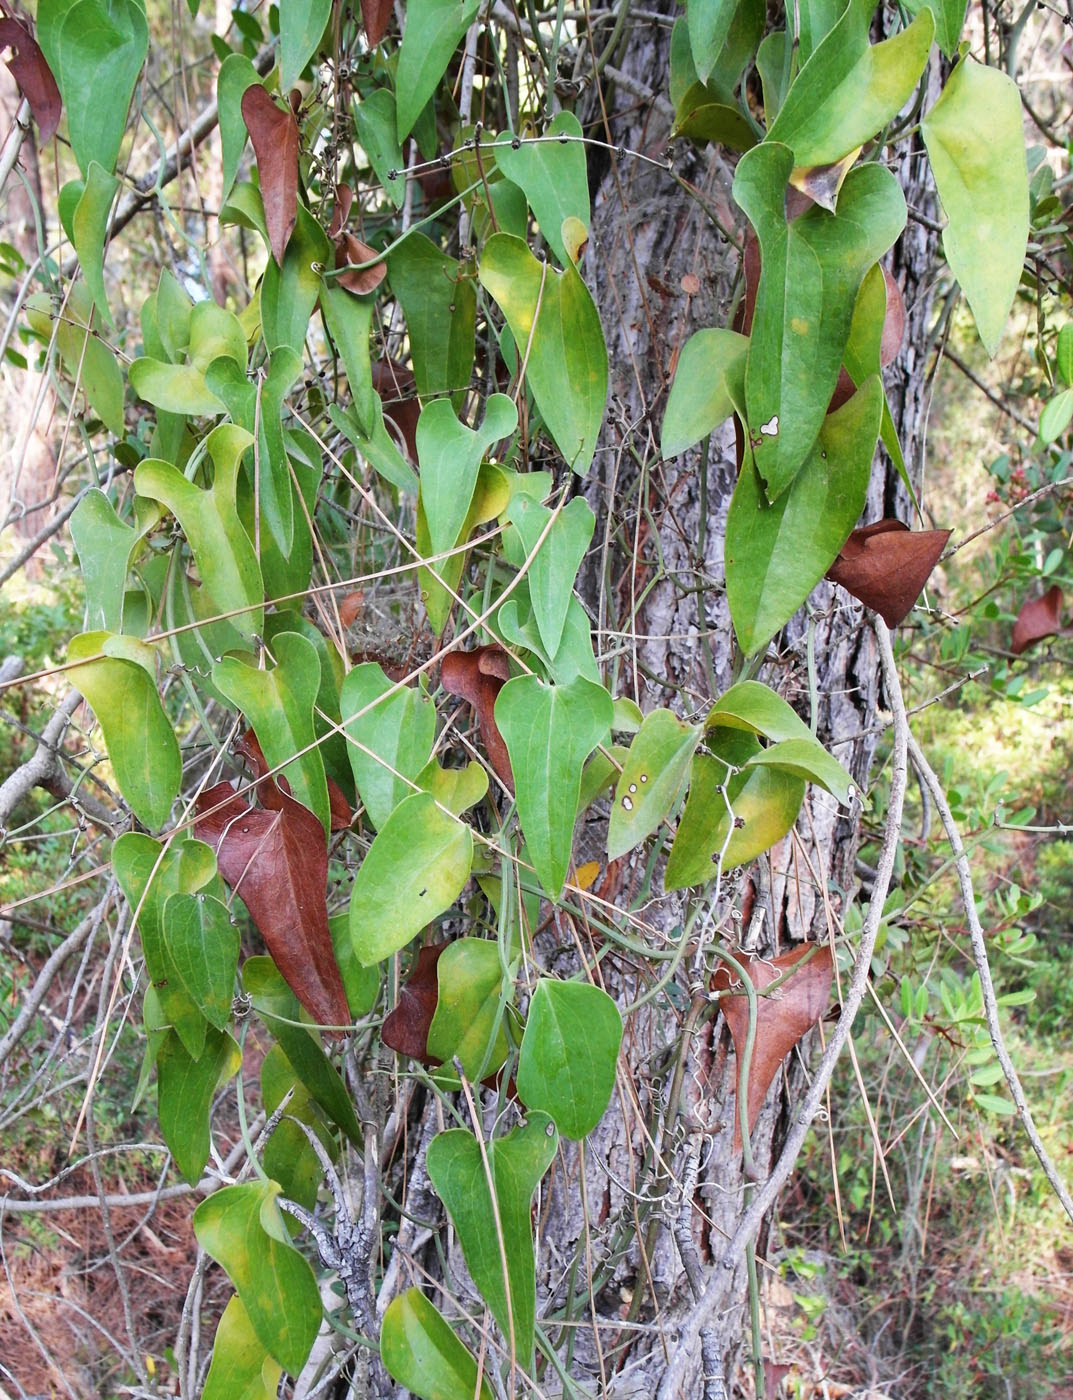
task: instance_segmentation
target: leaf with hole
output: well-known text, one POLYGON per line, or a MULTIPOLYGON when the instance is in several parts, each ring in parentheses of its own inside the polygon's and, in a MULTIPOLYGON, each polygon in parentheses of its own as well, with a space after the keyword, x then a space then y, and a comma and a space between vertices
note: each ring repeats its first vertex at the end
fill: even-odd
POLYGON ((558 899, 569 867, 581 777, 587 756, 609 735, 613 711, 611 697, 603 687, 579 677, 566 685, 549 685, 530 675, 513 679, 504 686, 495 703, 495 720, 507 747, 514 776, 519 819, 529 855, 544 888, 552 899, 558 899))
POLYGON ((201 1247, 224 1267, 242 1302, 254 1331, 264 1347, 288 1373, 297 1376, 306 1362, 322 1321, 322 1307, 314 1273, 305 1258, 292 1246, 277 1203, 279 1185, 271 1180, 221 1188, 200 1204, 193 1214, 194 1232, 201 1247))
POLYGON ((701 727, 687 723, 667 709, 657 709, 646 716, 631 745, 617 782, 609 821, 607 842, 609 859, 616 859, 639 844, 670 816, 680 797, 687 778, 693 754, 702 736, 701 727))
POLYGON ((1029 191, 1020 95, 1016 84, 1005 72, 979 64, 967 56, 955 67, 938 100, 924 116, 921 128, 947 225, 943 234, 943 249, 951 270, 965 293, 982 342, 990 355, 994 357, 1020 280, 1029 228, 1029 191))
POLYGON ((417 1288, 411 1288, 393 1299, 386 1309, 381 1327, 380 1352, 383 1363, 390 1375, 420 1400, 493 1400, 486 1380, 481 1379, 477 1361, 459 1339, 454 1328, 417 1288))
POLYGON ((438 1134, 428 1146, 426 1161, 428 1173, 455 1226, 470 1275, 499 1325, 510 1353, 526 1369, 532 1356, 535 1322, 535 1267, 530 1209, 533 1194, 554 1157, 559 1139, 552 1118, 541 1112, 531 1112, 526 1124, 484 1144, 484 1150, 468 1130, 454 1129, 438 1134))
POLYGON ((727 599, 739 644, 746 655, 756 654, 793 615, 832 564, 864 508, 883 408, 883 394, 879 376, 873 376, 847 403, 823 420, 817 441, 785 492, 768 504, 751 460, 743 463, 727 517, 725 551, 727 599))
POLYGON ((396 807, 373 842, 355 878, 349 909, 351 934, 359 961, 367 966, 380 961, 401 948, 454 903, 469 878, 474 844, 470 829, 437 807, 430 794, 420 792, 411 794, 396 807))
POLYGON ((536 259, 523 240, 501 232, 489 237, 480 259, 479 279, 505 316, 519 354, 526 367, 526 379, 546 427, 568 464, 582 476, 591 464, 603 418, 608 389, 608 360, 600 319, 587 287, 571 264, 561 273, 536 259))
POLYGON ((623 1027, 621 1017, 613 999, 600 988, 586 982, 564 982, 541 977, 531 999, 520 1051, 517 1082, 519 1096, 528 1108, 548 1112, 562 1136, 579 1141, 597 1126, 609 1102, 614 1086, 623 1027))

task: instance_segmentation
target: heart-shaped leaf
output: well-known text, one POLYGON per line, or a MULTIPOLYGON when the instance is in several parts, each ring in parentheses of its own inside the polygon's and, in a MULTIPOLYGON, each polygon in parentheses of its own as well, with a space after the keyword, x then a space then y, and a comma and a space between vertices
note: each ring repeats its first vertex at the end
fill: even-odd
POLYGON ((549 685, 530 674, 506 683, 495 702, 495 719, 506 744, 514 776, 519 819, 537 875, 550 897, 557 900, 569 866, 582 770, 591 751, 609 735, 613 712, 611 697, 603 687, 579 677, 567 685, 549 685))
POLYGON ((467 1078, 477 1082, 496 1072, 507 1059, 508 1047, 503 1025, 503 1015, 511 984, 503 964, 498 943, 487 939, 465 937, 457 940, 444 949, 436 964, 437 994, 434 1014, 427 1034, 427 1054, 444 1065, 457 1057, 467 1078))
POLYGON ((437 806, 430 795, 419 791, 404 799, 394 810, 375 839, 355 878, 349 909, 351 935, 359 962, 368 966, 390 956, 453 904, 469 879, 473 846, 471 830, 437 806))
POLYGON ((212 1359, 201 1400, 275 1400, 283 1370, 268 1353, 255 1331, 237 1293, 229 1301, 219 1322, 213 1344, 212 1359))
POLYGON ((614 861, 641 842, 670 815, 682 792, 693 754, 702 735, 701 727, 687 723, 667 709, 657 709, 646 716, 632 744, 617 781, 608 830, 608 857, 614 861))
POLYGON ((196 1208, 193 1219, 195 1234, 202 1248, 224 1267, 237 1291, 259 1341, 287 1372, 297 1376, 306 1362, 322 1320, 322 1307, 314 1273, 305 1258, 292 1246, 277 1203, 280 1188, 273 1180, 223 1187, 196 1208))
POLYGON ((478 478, 481 461, 493 445, 514 432, 518 421, 516 404, 506 395, 494 394, 487 399, 484 418, 476 431, 459 422, 449 399, 436 399, 424 407, 417 424, 416 445, 421 468, 420 497, 432 552, 439 554, 452 549, 468 516, 478 478))
POLYGON ((72 149, 84 177, 94 160, 110 175, 115 169, 132 95, 148 50, 149 32, 144 7, 135 0, 78 0, 67 8, 55 34, 53 52, 45 36, 52 28, 39 30, 42 47, 58 83, 66 109, 72 149))
POLYGON ((744 404, 744 377, 748 340, 734 331, 721 329, 704 329, 694 333, 682 348, 666 408, 661 433, 661 455, 666 459, 685 451, 704 439, 733 412, 735 403, 744 404))
POLYGON ((614 1087, 623 1022, 614 1001, 604 990, 589 983, 558 981, 541 977, 532 996, 521 1046, 518 1070, 518 1094, 527 1107, 547 1112, 565 1137, 580 1141, 597 1125, 607 1107, 614 1087))
POLYGON ((534 1111, 525 1125, 485 1143, 484 1150, 470 1131, 454 1129, 438 1134, 428 1146, 426 1161, 429 1175, 455 1226, 471 1277, 498 1322, 512 1356, 525 1369, 532 1355, 535 1323, 535 1270, 530 1205, 535 1190, 554 1157, 559 1138, 550 1116, 534 1111))
POLYGON ((194 894, 178 892, 169 897, 163 909, 163 933, 165 946, 185 990, 209 1023, 222 1031, 230 1020, 240 942, 239 933, 225 904, 203 891, 194 894))

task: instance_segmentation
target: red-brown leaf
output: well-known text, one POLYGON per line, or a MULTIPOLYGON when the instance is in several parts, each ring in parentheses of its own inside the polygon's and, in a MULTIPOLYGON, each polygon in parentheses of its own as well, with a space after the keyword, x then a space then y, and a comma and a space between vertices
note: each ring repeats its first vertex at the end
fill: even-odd
MULTIPOLYGON (((288 796, 291 791, 289 781, 281 775, 267 776, 269 767, 253 730, 247 730, 236 743, 235 747, 246 759, 255 775, 257 794, 264 807, 273 810, 281 810, 280 790, 288 796)), ((353 819, 353 812, 347 799, 335 780, 327 776, 331 830, 336 831, 348 829, 353 819)))
POLYGON ((45 145, 52 139, 59 125, 62 107, 61 96, 55 79, 37 42, 23 25, 11 18, 1 18, 0 23, 0 50, 8 46, 12 51, 7 64, 22 95, 28 103, 39 130, 41 144, 45 145))
POLYGON ((351 233, 343 232, 335 240, 335 266, 347 268, 336 280, 347 290, 360 295, 368 294, 378 286, 386 275, 387 267, 379 251, 365 244, 351 233), (374 259, 380 259, 371 266, 363 267, 357 265, 368 263, 374 259))
POLYGON ((393 9, 392 0, 361 0, 361 9, 363 22, 369 47, 373 48, 380 42, 389 24, 393 9))
POLYGON ((1011 651, 1016 655, 1020 655, 1032 644, 1049 636, 1057 635, 1061 629, 1060 617, 1063 604, 1063 595, 1060 587, 1055 583, 1041 598, 1027 600, 1022 604, 1013 628, 1011 651))
POLYGON ((448 945, 447 941, 420 948, 417 961, 406 983, 401 987, 397 1004, 384 1020, 380 1036, 386 1045, 397 1052, 428 1065, 435 1065, 440 1063, 427 1055, 427 1038, 438 1000, 438 983, 437 966, 440 955, 448 945))
POLYGON ((417 422, 420 412, 420 404, 417 398, 413 373, 406 367, 388 358, 384 358, 372 365, 372 378, 373 386, 382 399, 384 415, 394 423, 404 442, 407 454, 412 463, 417 464, 416 433, 417 422))
POLYGON ((826 576, 878 613, 891 628, 900 624, 911 610, 948 541, 951 530, 911 531, 902 521, 885 519, 853 531, 826 576))
POLYGON ((441 668, 441 682, 447 692, 465 699, 475 711, 484 747, 494 769, 507 789, 513 793, 514 785, 508 751, 496 724, 494 716, 495 701, 501 688, 510 677, 509 656, 499 645, 488 645, 466 652, 451 652, 444 658, 441 668))
POLYGON ((328 857, 323 829, 316 815, 268 780, 264 790, 273 790, 280 806, 272 811, 250 808, 225 781, 202 793, 196 801, 195 836, 215 849, 221 878, 242 898, 282 976, 319 1025, 346 1025, 351 1017, 332 944, 326 904, 328 857))
POLYGON ((286 247, 296 222, 297 202, 299 138, 298 127, 292 110, 279 107, 263 86, 254 83, 241 97, 241 110, 256 156, 270 248, 277 264, 282 264, 286 247))
MULTIPOLYGON (((750 1132, 769 1088, 785 1057, 818 1021, 827 1007, 834 968, 829 947, 801 944, 769 961, 747 957, 741 959, 755 987, 760 991, 811 953, 810 959, 770 996, 758 998, 754 1044, 748 1072, 747 1115, 750 1132)), ((720 1005, 731 1034, 739 1061, 744 1052, 749 1022, 749 1000, 744 993, 721 998, 720 1005)), ((711 978, 711 989, 718 991, 741 985, 739 977, 724 965, 711 978)), ((734 1129, 734 1150, 741 1146, 740 1116, 735 1108, 734 1129)))
POLYGON ((887 268, 883 265, 882 270, 886 286, 886 312, 881 340, 880 355, 881 366, 885 368, 892 364, 900 349, 904 337, 906 325, 906 308, 900 287, 887 268))

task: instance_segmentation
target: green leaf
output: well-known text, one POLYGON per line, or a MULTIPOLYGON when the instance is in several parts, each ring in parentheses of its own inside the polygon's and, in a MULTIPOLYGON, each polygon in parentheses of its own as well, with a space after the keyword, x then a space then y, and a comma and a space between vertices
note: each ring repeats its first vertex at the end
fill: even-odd
POLYGON ((107 171, 95 160, 90 160, 84 187, 73 213, 71 234, 72 240, 86 284, 103 319, 108 326, 115 326, 108 306, 103 273, 103 263, 110 210, 120 183, 117 177, 107 171))
POLYGON ((375 1005, 380 990, 380 974, 375 966, 367 967, 358 962, 349 930, 349 915, 345 911, 330 917, 329 923, 333 946, 351 1015, 356 1020, 369 1014, 375 1005))
POLYGON ((179 1170, 188 1183, 194 1184, 199 1180, 210 1153, 210 1112, 217 1090, 236 1074, 241 1063, 241 1050, 228 1032, 210 1028, 207 1032, 205 1046, 198 1058, 193 1059, 175 1031, 169 1030, 157 1054, 158 1108, 161 1131, 179 1170))
POLYGON ((540 140, 515 143, 510 135, 501 136, 494 147, 498 169, 523 191, 543 237, 564 268, 574 265, 563 240, 562 225, 568 217, 576 218, 587 228, 591 218, 585 150, 581 123, 571 111, 561 111, 553 119, 540 140))
POLYGON ((1073 387, 1073 322, 1068 322, 1060 330, 1057 337, 1055 355, 1055 368, 1058 379, 1068 388, 1073 387))
POLYGON ((469 513, 482 460, 494 444, 513 433, 518 423, 517 407, 507 395, 493 394, 486 400, 485 417, 476 431, 458 421, 449 399, 438 399, 426 405, 418 419, 416 438, 421 471, 420 486, 421 503, 432 551, 438 554, 453 548, 469 513))
POLYGON ((240 161, 249 136, 241 110, 241 101, 244 91, 262 81, 249 58, 239 53, 231 53, 221 64, 217 81, 217 102, 222 153, 223 183, 220 198, 221 205, 227 202, 237 177, 240 161))
POLYGON ((394 94, 388 88, 378 88, 362 100, 355 99, 352 106, 353 117, 357 138, 386 194, 396 208, 400 208, 405 200, 405 164, 397 134, 397 118, 394 94), (389 178, 392 171, 396 173, 394 179, 389 178))
POLYGON ((769 501, 779 496, 792 481, 816 442, 838 377, 858 290, 868 270, 892 244, 906 222, 905 199, 891 171, 873 163, 851 170, 842 187, 835 215, 816 205, 787 225, 783 203, 794 157, 786 146, 765 143, 741 157, 734 182, 734 197, 750 219, 761 245, 762 269, 749 348, 745 382, 749 448, 769 501))
POLYGON ((299 201, 295 226, 287 244, 282 266, 277 265, 274 257, 269 259, 261 282, 260 299, 262 330, 266 346, 272 351, 286 345, 300 355, 304 352, 305 338, 323 286, 321 271, 330 264, 331 249, 325 233, 304 204, 299 201))
POLYGON ((145 834, 129 832, 119 837, 112 847, 112 868, 137 921, 148 977, 160 1008, 161 1024, 171 1024, 191 1059, 200 1059, 206 1042, 206 1022, 204 1013, 187 992, 165 938, 164 911, 169 900, 179 894, 194 895, 201 891, 216 896, 224 892, 216 874, 216 859, 211 849, 200 841, 178 840, 165 847, 145 834))
POLYGON ((663 886, 669 891, 711 881, 722 867, 723 871, 753 860, 785 836, 795 822, 804 795, 805 781, 789 773, 764 767, 741 769, 750 756, 760 751, 758 741, 744 734, 719 729, 709 741, 713 755, 698 754, 694 756, 689 793, 667 864, 663 886))
POLYGON ((88 288, 80 282, 70 286, 62 320, 56 318, 51 298, 45 293, 34 294, 26 301, 27 319, 32 329, 48 343, 55 330, 55 342, 65 369, 71 380, 79 384, 93 410, 111 433, 118 437, 124 434, 124 379, 118 360, 109 345, 89 329, 94 321, 94 305, 88 288))
POLYGON ((286 0, 280 6, 280 91, 287 94, 298 81, 307 64, 315 54, 331 15, 332 0, 286 0))
MULTIPOLYGON (((421 594, 433 631, 438 634, 445 626, 454 602, 452 594, 457 588, 466 564, 466 552, 457 549, 449 557, 419 569, 418 576, 421 594)), ((476 526, 497 518, 505 510, 510 498, 509 474, 494 464, 482 463, 479 469, 477 483, 466 520, 455 543, 456 547, 466 541, 476 526)), ((432 553, 424 512, 419 500, 416 523, 416 547, 421 558, 427 559, 432 553)))
POLYGON ((801 63, 804 64, 834 27, 847 8, 847 0, 799 0, 799 20, 798 35, 801 63))
POLYGON ((406 9, 406 23, 396 71, 397 135, 400 143, 409 135, 426 104, 435 92, 457 45, 477 15, 480 0, 409 0, 406 9))
POLYGON ((678 455, 704 439, 734 411, 734 402, 745 403, 744 378, 749 339, 727 329, 703 329, 693 334, 682 349, 667 404, 661 432, 661 455, 665 459, 678 455))
POLYGON ((435 1012, 428 1032, 427 1053, 446 1065, 457 1057, 467 1078, 477 1081, 495 1073, 506 1060, 508 1049, 503 1023, 503 1015, 511 984, 504 968, 499 943, 485 939, 464 937, 453 942, 443 951, 436 965, 438 992, 435 1012))
POLYGON ((761 735, 775 742, 795 738, 813 739, 809 728, 788 703, 767 686, 755 681, 742 681, 733 686, 714 703, 705 721, 706 730, 710 732, 721 727, 735 728, 761 735))
POLYGON ((329 416, 333 424, 384 479, 399 490, 411 495, 417 493, 418 483, 416 472, 403 456, 385 426, 382 405, 379 395, 375 395, 372 402, 373 416, 373 429, 367 434, 353 414, 346 413, 333 403, 328 406, 329 416))
POLYGON ((376 396, 372 381, 370 353, 370 338, 372 319, 376 301, 375 295, 359 296, 341 287, 336 280, 322 282, 320 293, 320 307, 325 326, 336 346, 343 363, 352 409, 363 431, 370 434, 376 428, 376 396))
POLYGON ((381 1326, 380 1351, 382 1362, 391 1376, 420 1400, 492 1400, 492 1392, 483 1378, 478 1391, 478 1362, 459 1339, 451 1325, 416 1287, 393 1298, 385 1312, 381 1326))
POLYGON ((212 682, 241 711, 255 731, 270 769, 279 769, 290 784, 292 796, 318 816, 327 835, 330 829, 329 801, 323 762, 317 744, 312 715, 320 686, 320 663, 315 646, 301 634, 284 632, 274 637, 272 644, 276 665, 267 671, 233 657, 224 657, 213 666, 212 682))
POLYGON ((966 57, 958 64, 937 101, 920 124, 942 206, 948 222, 942 238, 945 256, 967 299, 985 349, 994 357, 1020 280, 1029 228, 1028 179, 1019 89, 1009 76, 966 57))
POLYGON ((100 489, 88 490, 71 516, 70 529, 83 575, 88 627, 93 630, 121 632, 124 595, 130 555, 139 534, 120 519, 107 496, 100 489))
POLYGON ((213 1346, 212 1359, 201 1400, 275 1400, 283 1370, 271 1358, 255 1332, 240 1298, 235 1294, 229 1301, 218 1325, 213 1346))
POLYGON ((906 29, 875 45, 869 44, 869 29, 874 11, 873 0, 851 0, 844 14, 798 73, 766 138, 770 142, 784 144, 793 150, 795 167, 809 167, 834 163, 877 135, 900 111, 912 95, 927 62, 934 31, 932 12, 925 9, 906 29))
POLYGON ((907 0, 906 9, 912 14, 916 14, 925 6, 932 12, 935 23, 935 38, 945 57, 952 60, 957 49, 964 23, 968 0, 907 0))
POLYGON ((758 652, 790 618, 833 563, 864 508, 883 405, 883 392, 878 376, 873 376, 850 400, 823 420, 817 442, 786 491, 769 506, 752 463, 744 462, 727 516, 725 550, 727 598, 739 643, 746 656, 758 652))
POLYGON ((145 356, 133 361, 129 370, 130 383, 138 397, 166 412, 194 416, 216 416, 224 410, 224 404, 209 390, 204 373, 190 365, 170 365, 145 356))
POLYGON ((356 665, 345 678, 340 693, 340 712, 348 740, 348 754, 357 790, 375 829, 382 830, 394 809, 414 790, 413 784, 429 762, 435 740, 436 710, 424 687, 396 686, 387 678, 380 666, 373 662, 356 665))
POLYGON ((216 469, 211 487, 199 489, 172 464, 154 459, 140 463, 133 478, 138 494, 160 501, 178 518, 192 550, 204 588, 210 594, 218 613, 236 612, 230 623, 245 637, 251 638, 262 631, 264 590, 256 552, 240 522, 236 507, 236 490, 240 459, 252 440, 250 433, 232 424, 220 424, 206 438, 206 447, 216 469))
POLYGON ((144 7, 134 0, 78 0, 67 10, 55 40, 55 54, 50 63, 63 96, 72 148, 83 176, 87 175, 94 160, 109 174, 115 169, 133 90, 148 50, 149 33, 144 7))
POLYGON ((196 1208, 193 1219, 195 1234, 202 1247, 224 1267, 238 1293, 255 1334, 268 1352, 292 1375, 297 1375, 304 1365, 321 1324, 322 1310, 319 1291, 310 1264, 292 1246, 277 1203, 278 1183, 267 1181, 221 1188, 196 1208))
POLYGON ((167 820, 182 780, 182 761, 174 731, 162 707, 155 680, 155 652, 142 644, 101 630, 74 637, 68 646, 67 661, 74 664, 68 675, 71 682, 89 701, 100 725, 119 789, 139 820, 148 827, 159 827, 167 820), (88 660, 103 651, 101 659, 88 660))
POLYGON ((1039 423, 1039 437, 1043 443, 1051 443, 1065 432, 1073 416, 1073 389, 1066 388, 1047 402, 1041 413, 1039 423))
POLYGON ((757 144, 759 137, 740 107, 735 103, 713 102, 709 89, 699 83, 687 90, 676 112, 673 135, 685 137, 701 144, 709 142, 723 145, 734 151, 745 151, 757 144))
POLYGON ((573 584, 595 530, 595 518, 589 505, 579 497, 570 501, 553 517, 552 511, 521 492, 512 499, 507 515, 519 534, 525 559, 532 555, 527 574, 533 613, 545 654, 550 659, 559 651, 573 595, 573 584))
POLYGON ((600 320, 588 289, 572 265, 560 273, 538 261, 523 240, 507 234, 492 234, 484 247, 479 270, 480 281, 504 313, 520 357, 526 360, 526 379, 548 430, 563 456, 576 472, 584 475, 592 461, 607 399, 608 361, 600 320))
POLYGON ((549 685, 530 675, 509 680, 499 693, 495 705, 495 719, 508 750, 515 779, 518 814, 530 858, 548 895, 557 900, 570 864, 573 834, 582 770, 590 752, 609 735, 613 712, 612 700, 604 688, 580 677, 565 685, 549 685))
POLYGON ((403 308, 410 340, 414 379, 420 395, 449 393, 458 397, 469 385, 474 358, 476 299, 475 283, 462 264, 445 254, 421 232, 413 232, 386 258, 391 288, 403 308))
POLYGON ((189 316, 188 360, 193 367, 203 373, 217 358, 224 357, 233 361, 245 373, 247 362, 247 342, 241 323, 234 313, 210 300, 205 300, 194 305, 189 316))
POLYGON ((855 786, 849 774, 835 758, 814 739, 797 738, 781 741, 752 756, 745 764, 746 768, 771 767, 822 786, 844 805, 849 805, 855 786))
POLYGON ((621 1017, 612 997, 592 984, 540 978, 531 1000, 520 1052, 517 1081, 519 1095, 528 1108, 547 1111, 563 1136, 577 1141, 583 1138, 599 1123, 613 1092, 623 1027, 621 1017))
POLYGON ((530 1205, 535 1189, 554 1157, 559 1137, 551 1117, 534 1111, 525 1125, 486 1143, 487 1171, 477 1138, 462 1128, 438 1134, 429 1145, 426 1159, 429 1176, 456 1229, 471 1277, 498 1322, 511 1353, 525 1369, 532 1355, 535 1323, 535 1274, 530 1205))
POLYGON ((741 0, 688 0, 686 17, 693 60, 699 80, 706 82, 725 44, 741 0))
POLYGON ((349 1095, 339 1073, 324 1053, 317 1030, 300 1024, 305 1012, 270 956, 257 956, 246 959, 242 972, 243 985, 258 1015, 281 1046, 299 1081, 330 1118, 357 1147, 362 1144, 362 1133, 349 1095))
POLYGON ((489 782, 487 769, 480 762, 473 760, 461 769, 443 769, 434 758, 418 775, 416 780, 419 787, 428 792, 438 804, 457 816, 480 802, 488 792, 489 782))
POLYGON ((428 924, 452 905, 469 879, 474 841, 469 828, 438 808, 429 794, 419 791, 401 801, 374 840, 354 882, 349 910, 351 934, 359 961, 366 966, 376 963, 404 946, 428 924))
POLYGON ((639 844, 669 816, 681 794, 693 754, 702 735, 702 728, 686 723, 667 709, 657 709, 646 716, 630 748, 617 782, 608 829, 608 856, 612 861, 639 844))
POLYGON ((224 1030, 230 1021, 240 942, 240 937, 226 904, 202 891, 195 893, 178 892, 169 897, 163 908, 163 933, 165 946, 185 990, 207 1021, 219 1030, 224 1030))

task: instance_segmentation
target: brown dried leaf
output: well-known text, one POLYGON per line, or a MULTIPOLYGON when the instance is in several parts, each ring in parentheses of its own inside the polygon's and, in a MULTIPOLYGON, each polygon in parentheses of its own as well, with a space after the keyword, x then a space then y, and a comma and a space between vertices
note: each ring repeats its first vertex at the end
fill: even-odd
POLYGON ((346 1025, 351 1018, 331 939, 326 900, 328 857, 323 829, 317 816, 268 779, 264 787, 280 805, 273 811, 252 808, 234 793, 229 783, 223 782, 200 794, 196 801, 195 835, 215 849, 221 876, 245 904, 283 978, 319 1025, 346 1025))
POLYGON ((459 651, 451 652, 444 658, 441 668, 441 682, 448 693, 465 699, 476 713, 483 745, 495 771, 507 789, 513 793, 514 784, 508 751, 494 719, 494 707, 499 691, 510 677, 509 655, 502 647, 494 644, 465 652, 459 651))
POLYGON ((256 156, 267 229, 272 255, 281 266, 285 250, 296 221, 297 208, 299 133, 293 111, 279 107, 263 86, 255 84, 246 90, 241 99, 241 110, 256 156))
POLYGON ((887 295, 885 317, 881 340, 880 355, 881 366, 885 368, 892 364, 901 347, 905 332, 907 317, 905 304, 901 289, 887 268, 882 266, 887 295))
POLYGON ((415 966, 405 984, 401 987, 397 1004, 384 1020, 380 1036, 385 1044, 397 1052, 428 1065, 437 1065, 439 1061, 427 1056, 427 1042, 429 1030, 437 1006, 438 994, 437 964, 440 956, 449 943, 445 941, 420 948, 415 966))
POLYGON ((28 103, 39 130, 41 144, 45 145, 52 139, 58 127, 62 109, 61 97, 56 81, 40 48, 25 26, 11 18, 1 18, 0 23, 0 50, 8 46, 12 51, 6 62, 22 95, 28 103))
POLYGON ((890 628, 899 625, 911 610, 944 549, 952 531, 911 531, 902 521, 885 519, 852 532, 826 576, 830 580, 839 584, 882 617, 890 628))
POLYGON ((393 10, 392 0, 361 0, 362 19, 369 47, 373 48, 379 43, 387 29, 393 10))
POLYGON ((416 428, 420 410, 420 404, 416 395, 415 381, 412 371, 395 361, 385 357, 372 365, 372 377, 373 387, 382 398, 384 415, 394 423, 402 439, 411 462, 416 465, 418 461, 416 445, 416 428))
POLYGON ((1064 601, 1061 588, 1056 584, 1051 586, 1042 597, 1025 601, 1021 607, 1014 625, 1011 644, 1012 653, 1019 656, 1032 644, 1049 636, 1057 635, 1061 630, 1060 616, 1064 601))
POLYGON ((348 291, 361 295, 370 293, 381 283, 386 274, 387 266, 378 250, 367 245, 352 234, 343 231, 335 241, 335 266, 348 268, 337 279, 338 283, 348 291), (378 259, 373 266, 358 266, 372 261, 378 259))
MULTIPOLYGON (((255 774, 257 794, 264 807, 271 810, 281 810, 279 791, 289 795, 291 791, 288 780, 281 775, 268 776, 269 767, 253 730, 247 730, 236 743, 235 747, 246 759, 255 774)), ((327 775, 331 831, 347 830, 353 819, 353 812, 345 795, 333 778, 327 775)))
POLYGON ((347 594, 339 601, 338 610, 340 623, 344 629, 349 629, 356 619, 364 601, 364 590, 357 590, 347 594))
POLYGON ((821 165, 795 168, 790 175, 791 190, 787 191, 786 209, 789 222, 814 202, 833 214, 836 210, 839 191, 850 169, 861 152, 859 146, 837 161, 821 165), (806 196, 809 203, 801 208, 799 199, 793 198, 793 191, 806 196))
MULTIPOLYGON (((750 1131, 775 1076, 787 1054, 818 1021, 827 1007, 834 967, 828 945, 801 944, 769 961, 750 957, 741 959, 755 987, 760 991, 812 953, 808 960, 771 996, 758 998, 754 1045, 748 1073, 747 1115, 750 1131)), ((739 1061, 744 1052, 749 1023, 749 1002, 744 992, 721 999, 720 1005, 731 1034, 739 1061)), ((712 990, 718 991, 741 985, 738 976, 722 965, 711 980, 712 990)), ((734 1131, 735 1150, 741 1146, 740 1117, 735 1110, 734 1131)))

